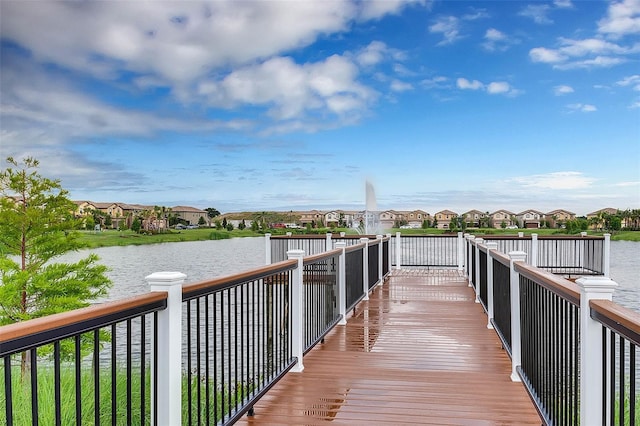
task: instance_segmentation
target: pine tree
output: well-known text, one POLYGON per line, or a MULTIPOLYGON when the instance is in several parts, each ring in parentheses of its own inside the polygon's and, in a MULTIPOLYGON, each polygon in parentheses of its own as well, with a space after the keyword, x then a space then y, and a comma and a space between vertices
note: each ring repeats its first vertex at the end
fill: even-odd
POLYGON ((40 162, 32 158, 25 158, 21 166, 11 156, 6 160, 11 165, 0 173, 0 325, 12 323, 88 306, 92 300, 105 295, 112 282, 105 275, 107 267, 97 264, 98 257, 92 254, 76 263, 55 263, 55 257, 82 247, 77 228, 77 220, 72 216, 76 206, 68 197, 68 192, 61 187, 59 181, 42 177, 37 171, 40 162))

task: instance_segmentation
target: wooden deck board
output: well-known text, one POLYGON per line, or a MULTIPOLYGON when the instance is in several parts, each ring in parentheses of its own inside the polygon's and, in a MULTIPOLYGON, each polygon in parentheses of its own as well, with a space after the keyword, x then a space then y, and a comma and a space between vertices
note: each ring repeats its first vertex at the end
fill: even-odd
POLYGON ((367 424, 508 425, 539 425, 541 421, 522 384, 510 381, 510 360, 493 330, 487 329, 487 320, 481 306, 475 303, 475 293, 455 271, 438 270, 434 271, 404 270, 394 272, 383 286, 378 286, 367 301, 360 302, 345 326, 338 326, 304 358, 305 370, 301 373, 290 373, 271 389, 254 407, 255 416, 242 418, 237 424, 277 424, 314 425, 328 422, 353 425, 367 424))

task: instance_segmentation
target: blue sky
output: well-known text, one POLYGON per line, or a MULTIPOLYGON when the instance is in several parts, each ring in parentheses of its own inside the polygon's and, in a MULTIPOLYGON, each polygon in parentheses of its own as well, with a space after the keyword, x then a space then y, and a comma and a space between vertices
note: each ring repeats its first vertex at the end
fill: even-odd
POLYGON ((364 209, 366 179, 374 184, 379 209, 470 210, 568 209, 580 215, 605 207, 640 208, 640 0, 604 1, 333 1, 94 2, 0 1, 0 153, 3 158, 33 156, 41 161, 43 175, 61 180, 73 199, 218 208, 222 212, 250 210, 364 209))

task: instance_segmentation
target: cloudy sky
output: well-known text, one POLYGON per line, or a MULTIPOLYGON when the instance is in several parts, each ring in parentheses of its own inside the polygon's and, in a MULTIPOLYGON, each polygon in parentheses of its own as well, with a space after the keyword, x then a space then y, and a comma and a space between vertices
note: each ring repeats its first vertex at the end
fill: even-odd
POLYGON ((0 153, 3 158, 33 156, 41 161, 41 174, 59 179, 74 199, 217 208, 221 211, 364 208, 366 180, 374 184, 379 209, 482 210, 568 209, 580 215, 605 207, 640 208, 640 0, 604 1, 445 1, 395 0, 268 1, 16 1, 0 1, 0 153))

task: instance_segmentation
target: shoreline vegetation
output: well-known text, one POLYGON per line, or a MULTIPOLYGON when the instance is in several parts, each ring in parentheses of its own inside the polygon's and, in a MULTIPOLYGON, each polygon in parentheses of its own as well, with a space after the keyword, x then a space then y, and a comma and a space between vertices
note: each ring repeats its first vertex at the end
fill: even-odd
MULTIPOLYGON (((89 248, 151 244, 177 242, 217 240, 240 237, 255 237, 264 236, 263 232, 253 231, 249 229, 228 231, 211 228, 197 228, 199 229, 171 230, 163 233, 151 234, 141 234, 130 231, 109 230, 95 231, 80 231, 82 242, 89 248)), ((557 229, 490 229, 467 229, 466 232, 476 235, 517 235, 519 231, 527 235, 534 233, 541 235, 569 235, 557 229)), ((423 235, 446 234, 445 230, 431 228, 425 229, 394 229, 385 230, 385 233, 394 234, 399 231, 406 235, 423 235)), ((640 231, 616 231, 611 233, 611 241, 640 241, 640 231)), ((354 229, 342 228, 322 228, 309 231, 292 230, 292 234, 325 234, 330 231, 336 233, 343 232, 352 235, 358 234, 354 229)), ((288 230, 274 229, 269 231, 273 235, 285 235, 288 230)), ((605 232, 588 231, 589 236, 601 236, 605 232)))

